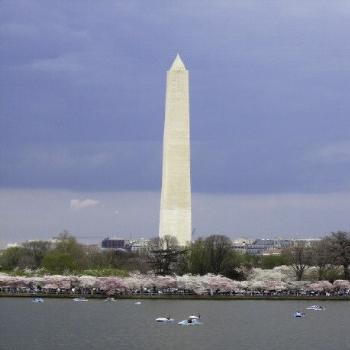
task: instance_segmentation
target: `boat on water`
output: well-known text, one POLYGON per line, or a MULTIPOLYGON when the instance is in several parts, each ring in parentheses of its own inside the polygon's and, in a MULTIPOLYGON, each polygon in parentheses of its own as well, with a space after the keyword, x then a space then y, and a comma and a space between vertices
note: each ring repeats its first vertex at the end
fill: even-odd
POLYGON ((159 317, 155 319, 156 322, 161 323, 167 323, 172 322, 175 320, 169 317, 171 316, 166 316, 168 317, 159 317))
POLYGON ((320 311, 324 311, 325 309, 326 308, 320 305, 314 304, 316 305, 312 305, 306 308, 307 310, 320 311))
POLYGON ((73 301, 76 302, 87 302, 88 300, 88 299, 81 297, 77 297, 79 298, 74 298, 73 301))
POLYGON ((192 315, 188 317, 188 319, 197 320, 201 319, 200 318, 200 315, 196 316, 197 315, 192 315))
POLYGON ((298 311, 294 312, 293 316, 297 318, 302 318, 306 316, 307 315, 303 312, 298 311))
POLYGON ((104 302, 113 302, 118 301, 116 299, 112 297, 109 297, 105 299, 104 302))
POLYGON ((188 318, 188 319, 180 321, 179 323, 178 321, 178 325, 183 325, 187 326, 194 325, 199 325, 203 324, 197 319, 199 318, 193 318, 195 319, 188 318))
POLYGON ((32 301, 32 302, 37 303, 43 303, 44 301, 44 299, 40 298, 34 298, 32 301))
POLYGON ((133 303, 136 305, 141 305, 142 304, 139 300, 138 302, 133 303))

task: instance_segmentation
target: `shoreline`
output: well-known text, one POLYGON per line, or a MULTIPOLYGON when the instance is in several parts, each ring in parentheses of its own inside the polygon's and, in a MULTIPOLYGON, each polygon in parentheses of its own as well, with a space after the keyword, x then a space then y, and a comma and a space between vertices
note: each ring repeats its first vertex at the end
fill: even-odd
MULTIPOLYGON (((145 295, 120 295, 118 296, 111 296, 118 300, 168 300, 203 300, 208 301, 212 300, 219 301, 251 300, 284 301, 302 300, 307 301, 315 300, 330 301, 350 301, 350 296, 211 296, 189 295, 153 295, 149 296, 145 295)), ((50 294, 22 293, 14 294, 0 293, 0 298, 34 298, 38 297, 43 298, 66 299, 73 299, 78 297, 82 297, 89 299, 103 300, 107 298, 107 296, 101 295, 64 295, 50 294)))

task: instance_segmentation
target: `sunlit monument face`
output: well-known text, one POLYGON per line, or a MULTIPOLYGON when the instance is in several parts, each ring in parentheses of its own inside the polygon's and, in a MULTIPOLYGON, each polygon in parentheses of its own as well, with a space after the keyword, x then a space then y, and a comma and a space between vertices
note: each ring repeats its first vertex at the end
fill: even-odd
POLYGON ((175 236, 182 247, 191 241, 191 193, 190 170, 190 144, 189 121, 189 81, 188 72, 179 55, 177 55, 170 69, 167 73, 165 114, 165 120, 163 146, 163 165, 160 216, 159 236, 163 237, 167 235, 175 236))

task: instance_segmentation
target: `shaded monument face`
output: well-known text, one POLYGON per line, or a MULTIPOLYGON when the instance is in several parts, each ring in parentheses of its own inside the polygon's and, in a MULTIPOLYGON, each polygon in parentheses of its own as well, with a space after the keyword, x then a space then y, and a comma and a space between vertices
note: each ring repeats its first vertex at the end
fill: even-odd
POLYGON ((191 241, 191 194, 190 171, 190 144, 189 121, 189 82, 188 73, 179 55, 177 55, 170 69, 167 73, 165 114, 165 120, 163 146, 163 159, 162 182, 159 235, 161 238, 167 235, 176 236, 179 244, 183 246, 191 241))

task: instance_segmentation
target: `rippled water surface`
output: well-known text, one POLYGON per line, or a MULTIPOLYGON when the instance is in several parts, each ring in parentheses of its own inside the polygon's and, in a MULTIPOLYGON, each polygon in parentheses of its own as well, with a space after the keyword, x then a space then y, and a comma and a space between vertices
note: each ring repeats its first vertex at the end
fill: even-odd
POLYGON ((142 305, 135 305, 135 300, 120 300, 108 303, 99 300, 77 303, 70 300, 48 299, 42 304, 36 304, 25 298, 0 298, 0 349, 29 350, 43 350, 53 349, 66 350, 97 349, 101 350, 118 349, 195 349, 208 350, 216 349, 251 350, 281 350, 297 349, 338 350, 350 349, 350 303, 343 301, 321 302, 327 310, 308 312, 305 318, 296 319, 291 316, 295 310, 303 310, 311 303, 304 301, 178 301, 152 300, 142 301, 142 305), (176 323, 171 324, 155 324, 155 318, 169 314, 178 321, 196 313, 200 313, 203 324, 198 326, 181 326, 176 323))

